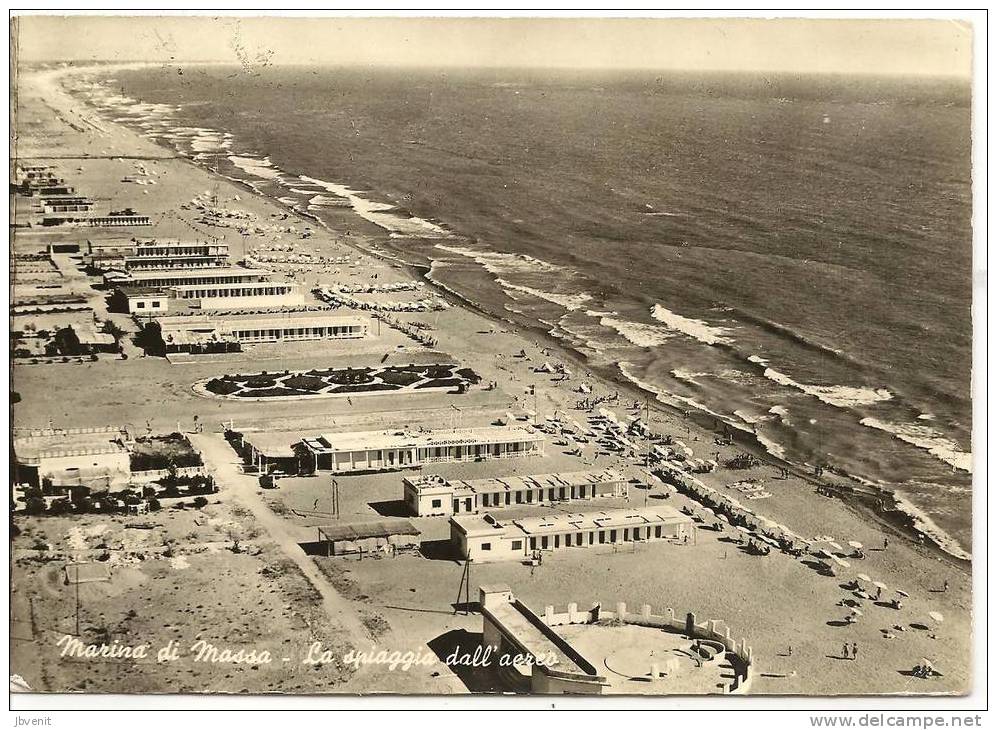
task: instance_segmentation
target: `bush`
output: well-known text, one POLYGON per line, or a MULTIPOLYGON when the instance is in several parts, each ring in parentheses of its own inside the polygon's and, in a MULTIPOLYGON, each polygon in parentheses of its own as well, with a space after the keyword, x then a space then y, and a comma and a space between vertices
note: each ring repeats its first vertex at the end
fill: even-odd
POLYGON ((381 373, 381 378, 383 382, 400 386, 406 386, 411 385, 423 379, 423 375, 418 373, 404 370, 389 369, 381 373))
POLYGON ((208 500, 202 496, 197 496, 193 501, 193 507, 197 509, 201 509, 208 505, 208 500))
POLYGON ((329 382, 319 377, 304 375, 294 375, 284 379, 283 384, 285 387, 307 391, 316 392, 328 386, 329 382))
POLYGON ((149 500, 148 505, 150 511, 157 511, 161 509, 161 504, 158 499, 153 498, 149 500))
POLYGON ((205 386, 206 390, 217 395, 229 395, 241 390, 241 386, 231 381, 224 378, 213 378, 205 386))

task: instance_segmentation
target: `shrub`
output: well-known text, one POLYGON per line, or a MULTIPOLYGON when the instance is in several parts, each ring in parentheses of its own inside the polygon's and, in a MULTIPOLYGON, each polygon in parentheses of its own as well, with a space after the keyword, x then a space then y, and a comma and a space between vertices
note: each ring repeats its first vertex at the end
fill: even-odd
POLYGON ((423 375, 412 371, 389 369, 381 373, 381 377, 382 381, 399 386, 406 386, 411 385, 423 379, 423 375))
POLYGON ((316 392, 328 386, 328 382, 322 378, 308 375, 296 375, 285 378, 283 382, 284 387, 307 391, 316 392))
POLYGON ((225 378, 214 378, 205 385, 206 390, 217 395, 229 395, 236 392, 242 389, 238 384, 225 378))
POLYGON ((193 507, 197 509, 203 509, 203 507, 207 506, 208 502, 206 498, 202 496, 197 496, 193 501, 193 507))

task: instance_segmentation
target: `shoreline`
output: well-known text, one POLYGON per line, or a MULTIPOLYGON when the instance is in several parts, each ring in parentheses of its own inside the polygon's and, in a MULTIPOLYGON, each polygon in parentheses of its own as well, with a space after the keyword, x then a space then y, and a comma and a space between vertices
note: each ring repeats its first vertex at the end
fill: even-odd
MULTIPOLYGON (((590 362, 585 355, 544 327, 542 322, 534 324, 501 315, 433 279, 431 265, 413 263, 380 248, 366 246, 367 238, 362 235, 340 238, 342 244, 363 254, 398 265, 410 275, 425 283, 446 299, 494 322, 509 326, 520 332, 526 331, 557 352, 560 359, 592 372, 602 384, 653 403, 652 410, 659 415, 666 415, 676 422, 692 420, 696 427, 709 435, 720 433, 719 424, 724 424, 738 446, 768 465, 787 469, 812 488, 820 487, 831 492, 855 512, 915 544, 925 546, 965 572, 971 570, 972 558, 944 530, 925 522, 929 517, 894 492, 833 468, 827 470, 847 483, 830 484, 813 479, 805 465, 781 458, 771 452, 756 433, 731 419, 690 404, 686 407, 666 402, 667 394, 631 378, 617 368, 605 367, 590 362), (700 421, 714 420, 712 428, 700 421)), ((195 157, 182 152, 162 141, 138 135, 150 144, 168 151, 177 159, 228 182, 334 234, 339 235, 317 215, 265 193, 250 182, 214 170, 195 157)), ((104 73, 160 65, 156 64, 95 65, 48 70, 62 93, 84 106, 104 124, 112 124, 132 134, 138 134, 125 124, 105 119, 84 100, 77 99, 61 86, 60 77, 73 74, 104 73)), ((351 209, 353 215, 370 223, 368 219, 351 209)), ((455 233, 455 240, 469 240, 465 236, 455 233)))

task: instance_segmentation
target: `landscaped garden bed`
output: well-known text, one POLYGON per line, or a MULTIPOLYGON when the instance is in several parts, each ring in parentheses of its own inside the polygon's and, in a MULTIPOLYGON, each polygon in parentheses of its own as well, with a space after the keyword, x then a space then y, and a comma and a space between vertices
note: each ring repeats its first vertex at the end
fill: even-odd
POLYGON ((132 472, 156 470, 178 469, 204 465, 200 455, 185 436, 179 433, 173 433, 169 435, 140 437, 136 439, 130 450, 130 467, 132 472))
POLYGON ((233 398, 261 398, 326 397, 384 392, 423 392, 429 389, 444 389, 448 392, 458 393, 466 391, 469 386, 480 382, 480 377, 471 368, 460 368, 453 364, 429 364, 423 365, 389 366, 366 368, 341 368, 315 369, 300 372, 286 371, 279 373, 264 372, 244 374, 228 374, 194 384, 194 391, 200 395, 233 398))

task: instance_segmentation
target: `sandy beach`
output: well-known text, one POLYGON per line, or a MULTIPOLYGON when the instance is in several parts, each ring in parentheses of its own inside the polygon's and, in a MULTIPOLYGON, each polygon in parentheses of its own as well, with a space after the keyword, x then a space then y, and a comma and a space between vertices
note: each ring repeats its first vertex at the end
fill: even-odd
MULTIPOLYGON (((865 555, 830 577, 778 549, 763 557, 744 551, 734 528, 713 531, 709 518, 697 525, 696 545, 648 544, 629 552, 569 551, 552 554, 536 572, 516 562, 474 566, 474 584, 508 583, 531 606, 625 602, 695 611, 698 617, 720 619, 750 639, 758 671, 750 691, 757 694, 963 694, 971 687, 972 566, 917 538, 902 514, 878 512, 876 498, 827 496, 854 490, 854 482, 825 473, 820 479, 747 443, 718 444, 722 423, 657 404, 631 383, 615 381, 560 347, 556 338, 486 316, 378 250, 388 233, 346 209, 342 230, 328 228, 103 118, 61 90, 59 71, 19 76, 17 161, 52 165, 69 183, 114 210, 129 207, 153 218, 154 226, 107 236, 215 238, 228 244, 235 262, 282 246, 341 263, 257 263, 307 287, 421 281, 420 292, 391 294, 391 298, 434 296, 448 305, 439 311, 391 313, 399 323, 427 325, 437 343, 430 349, 382 322, 378 336, 355 342, 278 349, 261 344, 241 353, 167 361, 127 344, 128 360, 102 358, 92 363, 17 363, 13 377, 15 427, 82 427, 127 422, 159 433, 205 429, 194 440, 221 487, 211 518, 241 524, 261 544, 256 555, 209 549, 188 554, 189 574, 218 573, 200 589, 222 598, 230 590, 262 590, 260 607, 232 611, 251 633, 253 621, 268 622, 268 646, 290 641, 303 632, 335 645, 428 649, 446 632, 481 632, 480 617, 455 615, 450 608, 463 572, 458 561, 413 555, 365 561, 319 557, 288 560, 286 551, 314 539, 315 521, 294 513, 327 496, 326 478, 291 478, 266 495, 233 465, 238 460, 221 435, 225 423, 247 431, 321 432, 451 424, 485 426, 510 411, 565 416, 584 423, 590 412, 583 400, 611 410, 621 419, 646 413, 653 431, 670 435, 702 459, 727 461, 749 450, 760 462, 749 469, 722 468, 695 476, 719 493, 744 500, 735 485, 750 481, 770 494, 748 504, 753 511, 818 544, 859 542, 865 555), (493 389, 478 387, 460 395, 436 393, 254 402, 212 398, 191 389, 195 383, 226 374, 447 361, 473 368, 493 389), (236 227, 209 225, 187 204, 201 194, 219 208, 238 209, 259 233, 243 236, 236 227), (860 572, 888 586, 880 600, 864 599, 858 622, 846 625, 848 584, 860 572), (318 582, 323 585, 301 616, 292 616, 286 608, 318 582), (928 680, 909 676, 924 656, 943 674, 928 680), (909 594, 900 610, 881 605, 899 589, 909 594), (537 370, 547 362, 570 369, 570 379, 537 370), (841 658, 845 643, 858 645, 857 659, 841 658), (156 182, 150 186, 121 182, 137 174, 156 182), (263 569, 277 561, 284 566, 276 579, 263 569)), ((39 614, 59 627, 71 618, 53 568, 31 560, 39 539, 59 552, 72 519, 18 518, 22 531, 13 544, 16 576, 14 670, 37 655, 41 669, 26 679, 37 689, 50 691, 463 692, 468 688, 442 663, 402 673, 350 672, 341 665, 327 684, 304 675, 241 672, 235 680, 211 668, 196 682, 145 670, 140 688, 129 684, 128 672, 83 685, 64 666, 49 633, 38 630, 39 614)), ((585 444, 577 456, 549 442, 545 458, 501 463, 440 465, 439 474, 464 478, 615 466, 634 481, 629 504, 661 499, 705 517, 701 505, 669 488, 641 463, 585 444)), ((121 569, 141 589, 147 622, 123 630, 128 636, 151 631, 164 640, 181 630, 225 634, 226 607, 175 599, 176 571, 150 562, 121 569), (187 609, 205 612, 202 627, 188 621, 187 609)), ((342 515, 356 520, 377 517, 376 505, 400 499, 401 476, 390 473, 345 477, 342 515)), ((116 587, 87 586, 88 620, 117 626, 134 607, 116 587)), ((223 528, 208 536, 190 513, 177 513, 156 537, 200 544, 227 539, 223 528)), ((17 228, 14 254, 39 251, 66 231, 17 228)), ((95 311, 133 334, 138 326, 128 315, 109 313, 100 292, 92 291, 95 311)), ((446 519, 417 518, 423 540, 446 540, 446 519)))

